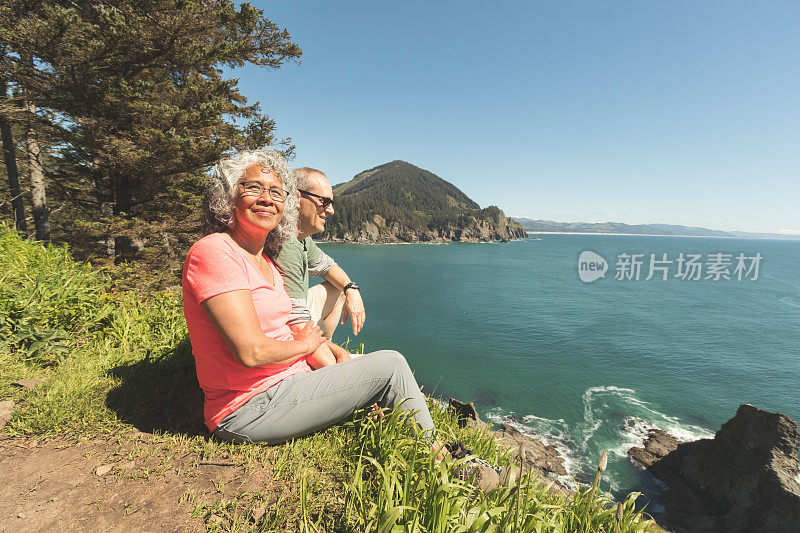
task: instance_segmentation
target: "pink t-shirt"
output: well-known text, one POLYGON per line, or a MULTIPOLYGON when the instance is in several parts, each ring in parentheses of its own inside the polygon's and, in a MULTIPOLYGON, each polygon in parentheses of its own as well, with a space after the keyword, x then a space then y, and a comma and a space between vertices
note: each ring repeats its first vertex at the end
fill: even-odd
POLYGON ((291 303, 284 289, 282 278, 272 261, 268 260, 273 274, 274 286, 268 282, 250 257, 225 234, 215 233, 204 237, 193 245, 187 255, 183 271, 183 291, 184 313, 195 358, 198 380, 205 393, 204 416, 207 427, 213 431, 222 420, 256 395, 291 375, 312 371, 304 357, 290 363, 269 365, 248 368, 233 356, 223 339, 202 308, 201 303, 211 297, 235 290, 246 289, 251 292, 259 323, 265 335, 275 340, 293 340, 288 324, 291 303))

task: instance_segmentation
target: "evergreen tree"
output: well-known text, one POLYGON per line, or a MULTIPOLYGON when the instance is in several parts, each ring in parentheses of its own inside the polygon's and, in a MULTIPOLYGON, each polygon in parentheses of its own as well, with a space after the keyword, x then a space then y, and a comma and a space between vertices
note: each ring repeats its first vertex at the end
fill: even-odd
MULTIPOLYGON (((11 124, 7 118, 2 114, 0 114, 0 135, 2 138, 2 143, 6 174, 9 184, 9 190, 10 202, 12 206, 14 227, 24 236, 27 232, 26 218, 19 179, 19 172, 17 162, 17 151, 11 128, 11 124)), ((7 88, 5 79, 0 78, 0 109, 10 109, 12 105, 9 101, 7 94, 7 88)))
POLYGON ((260 113, 258 103, 251 103, 239 92, 236 79, 223 77, 222 68, 250 64, 277 69, 287 60, 299 57, 301 52, 286 32, 264 17, 262 12, 246 3, 238 6, 228 1, 188 0, 51 1, 7 0, 0 9, 0 41, 6 43, 9 51, 0 67, 29 103, 28 115, 38 108, 39 116, 26 118, 58 151, 50 155, 52 172, 58 172, 59 190, 81 209, 74 212, 92 229, 99 220, 105 228, 107 253, 119 255, 129 250, 133 236, 181 222, 197 204, 199 178, 205 168, 229 149, 281 143, 291 152, 289 141, 275 138, 274 122, 260 113), (93 221, 81 210, 91 206, 96 214, 93 221))

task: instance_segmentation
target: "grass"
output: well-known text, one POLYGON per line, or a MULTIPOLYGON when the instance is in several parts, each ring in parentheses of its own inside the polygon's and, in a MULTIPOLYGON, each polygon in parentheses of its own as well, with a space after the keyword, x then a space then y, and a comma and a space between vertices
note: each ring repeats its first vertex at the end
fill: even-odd
POLYGON ((522 473, 489 431, 460 428, 453 417, 435 402, 429 406, 443 440, 460 439, 480 457, 510 469, 503 486, 485 495, 457 477, 458 461, 437 462, 414 424, 406 422, 407 414, 395 411, 380 420, 357 414, 350 421, 281 446, 236 445, 211 439, 202 423, 202 393, 198 386, 177 290, 141 294, 131 291, 117 291, 107 274, 72 261, 65 249, 23 241, 11 230, 0 228, 0 399, 13 399, 19 406, 2 432, 18 436, 86 439, 103 436, 118 443, 139 443, 119 454, 119 459, 149 466, 128 475, 151 481, 171 469, 192 477, 204 461, 231 464, 254 482, 249 485, 212 484, 202 493, 185 493, 179 507, 202 519, 209 531, 266 531, 285 530, 322 531, 588 531, 623 532, 659 530, 635 508, 636 493, 616 506, 602 490, 600 469, 594 485, 567 498, 548 492, 545 481, 522 473), (11 386, 13 380, 30 377, 45 378, 44 384, 30 391, 11 386))

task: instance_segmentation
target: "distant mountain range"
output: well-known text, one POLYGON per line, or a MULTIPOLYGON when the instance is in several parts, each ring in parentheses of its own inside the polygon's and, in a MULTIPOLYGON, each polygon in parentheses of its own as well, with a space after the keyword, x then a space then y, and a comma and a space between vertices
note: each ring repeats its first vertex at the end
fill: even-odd
POLYGON ((318 237, 324 240, 355 242, 437 242, 452 241, 473 242, 527 238, 527 233, 521 225, 508 218, 497 206, 482 208, 454 185, 434 174, 404 161, 396 160, 359 173, 349 181, 334 186, 335 214, 328 219, 325 232, 318 237))
POLYGON ((514 217, 512 219, 520 223, 527 231, 538 232, 581 233, 614 233, 644 235, 697 236, 714 237, 769 238, 795 239, 800 240, 800 235, 773 233, 761 233, 737 231, 724 231, 692 226, 661 224, 642 224, 634 225, 614 222, 596 223, 575 222, 571 223, 557 222, 548 220, 514 217))

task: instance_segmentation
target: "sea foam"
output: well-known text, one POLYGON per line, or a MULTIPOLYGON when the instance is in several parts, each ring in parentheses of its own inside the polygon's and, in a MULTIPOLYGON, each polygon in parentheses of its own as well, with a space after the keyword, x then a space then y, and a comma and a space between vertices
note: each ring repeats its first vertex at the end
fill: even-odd
MULTIPOLYGON (((638 397, 634 389, 611 386, 590 387, 582 394, 583 418, 569 425, 564 419, 550 419, 531 414, 521 415, 496 408, 487 413, 487 418, 494 423, 509 423, 524 433, 533 436, 547 445, 554 445, 565 460, 564 466, 570 475, 560 481, 574 486, 573 478, 579 482, 591 482, 602 450, 607 450, 618 461, 629 461, 627 452, 631 447, 642 447, 650 429, 661 429, 682 442, 714 437, 713 433, 706 428, 686 423, 680 419, 660 412, 649 403, 638 397)), ((612 490, 620 489, 622 485, 613 473, 609 471, 604 478, 612 490)))

